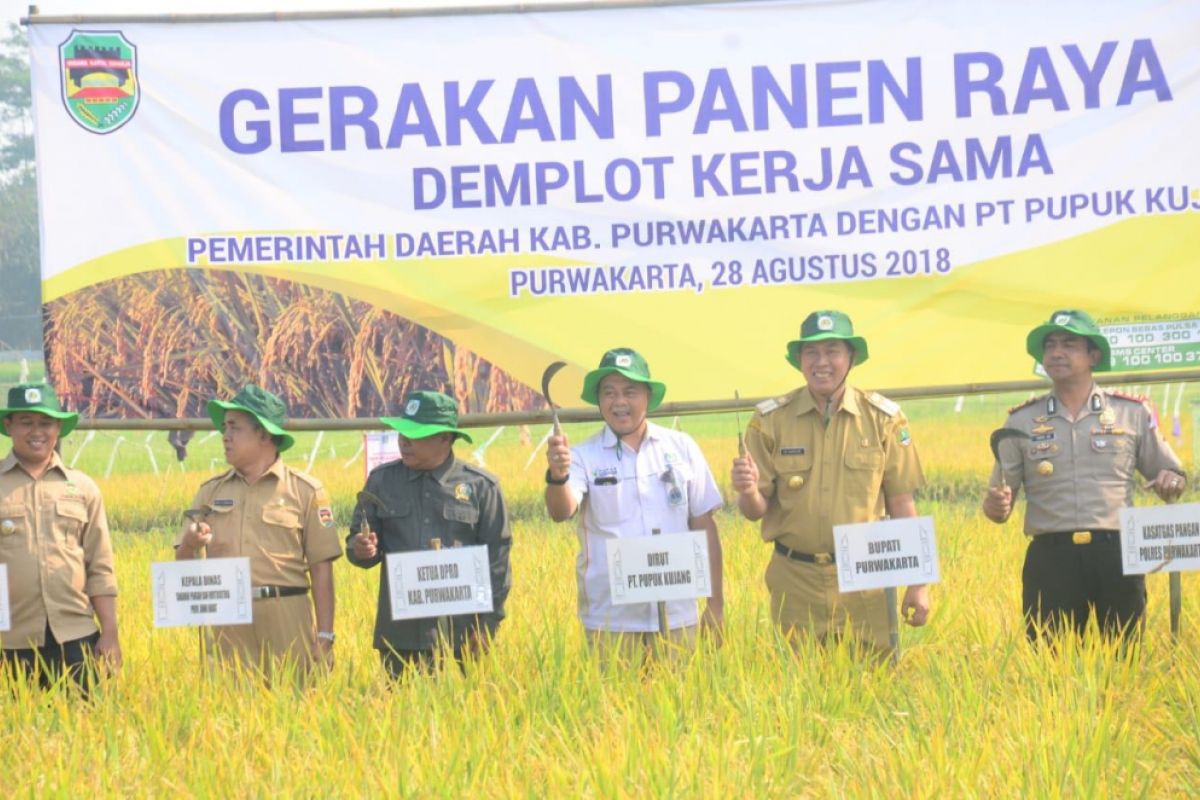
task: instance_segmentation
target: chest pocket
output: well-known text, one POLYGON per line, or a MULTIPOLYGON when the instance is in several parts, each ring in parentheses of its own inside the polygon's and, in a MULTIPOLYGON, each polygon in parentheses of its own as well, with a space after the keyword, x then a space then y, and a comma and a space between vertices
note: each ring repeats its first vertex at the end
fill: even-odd
POLYGON ((292 553, 298 549, 303 525, 303 516, 299 508, 286 504, 281 505, 276 502, 265 506, 261 514, 262 524, 257 531, 260 546, 270 553, 284 555, 292 553))
POLYGON ((775 494, 779 501, 781 508, 786 510, 794 508, 808 495, 813 463, 813 455, 811 447, 782 447, 776 458, 777 474, 775 488, 775 494))
POLYGON ((375 515, 378 535, 384 552, 398 552, 414 550, 420 548, 411 503, 401 503, 384 509, 379 509, 375 515))
POLYGON ((616 475, 616 482, 609 484, 597 484, 594 479, 588 486, 587 501, 598 523, 602 525, 613 526, 625 521, 633 516, 637 508, 637 481, 632 478, 626 479, 616 475))
POLYGON ((867 445, 863 445, 859 439, 851 443, 845 454, 847 491, 870 493, 881 488, 884 462, 884 453, 882 447, 876 442, 869 440, 867 445))
POLYGON ((460 505, 448 505, 444 507, 443 518, 450 522, 455 522, 473 525, 477 523, 479 518, 479 510, 472 505, 462 504, 460 505))
POLYGON ((687 463, 675 462, 666 469, 662 476, 662 480, 668 506, 673 509, 687 509, 689 502, 689 491, 693 478, 691 467, 687 463))
POLYGON ((210 526, 212 538, 207 548, 207 556, 211 558, 236 556, 241 554, 237 551, 238 532, 235 528, 235 517, 232 513, 236 505, 215 505, 216 501, 208 503, 204 508, 208 513, 203 520, 210 526))
POLYGON ((86 506, 81 500, 60 498, 55 502, 54 511, 54 528, 57 539, 71 545, 78 547, 81 543, 82 530, 88 519, 86 506))
POLYGON ((294 530, 298 530, 302 527, 301 522, 302 517, 299 509, 293 507, 277 505, 269 505, 264 508, 262 518, 264 522, 268 525, 294 530))
POLYGON ((27 549, 29 545, 25 517, 26 509, 22 504, 0 505, 0 552, 13 552, 27 549))
MULTIPOLYGON (((1124 481, 1132 475, 1135 450, 1133 437, 1125 434, 1092 434, 1091 439, 1091 451, 1101 473, 1108 472, 1124 481)), ((1103 480, 1106 475, 1098 473, 1097 478, 1103 480)))
POLYGON ((477 534, 476 530, 480 515, 477 507, 472 504, 455 501, 449 501, 443 508, 442 516, 444 521, 443 540, 443 546, 453 546, 457 543, 471 544, 477 541, 477 534))

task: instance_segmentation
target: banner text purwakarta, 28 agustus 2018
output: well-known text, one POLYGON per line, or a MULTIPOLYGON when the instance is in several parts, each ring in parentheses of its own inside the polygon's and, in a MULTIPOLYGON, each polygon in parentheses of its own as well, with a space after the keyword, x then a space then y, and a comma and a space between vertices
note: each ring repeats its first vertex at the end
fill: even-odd
POLYGON ((801 380, 783 360, 784 346, 810 309, 843 308, 872 345, 857 382, 878 387, 1015 380, 1032 375, 1023 333, 1056 308, 1081 307, 1096 315, 1112 341, 1118 369, 1200 368, 1200 158, 1193 141, 1200 115, 1200 7, 1171 2, 955 3, 766 2, 326 20, 71 24, 34 20, 31 39, 42 220, 49 374, 72 405, 99 416, 198 416, 205 398, 254 379, 284 394, 296 416, 369 416, 393 412, 409 387, 453 392, 466 412, 536 408, 538 376, 549 360, 566 360, 563 397, 609 346, 628 345, 643 351, 677 402, 779 393, 801 380))

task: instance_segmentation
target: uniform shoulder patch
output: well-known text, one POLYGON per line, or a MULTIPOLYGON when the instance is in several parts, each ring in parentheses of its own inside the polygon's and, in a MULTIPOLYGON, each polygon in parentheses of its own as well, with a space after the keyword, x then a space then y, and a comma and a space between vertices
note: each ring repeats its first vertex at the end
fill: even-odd
POLYGON ((871 392, 866 398, 868 402, 889 416, 896 416, 900 411, 900 407, 896 402, 891 400, 876 392, 871 392))
POLYGON ((1011 414, 1026 408, 1043 398, 1036 396, 1030 398, 1024 402, 1009 408, 1008 413, 1011 414))

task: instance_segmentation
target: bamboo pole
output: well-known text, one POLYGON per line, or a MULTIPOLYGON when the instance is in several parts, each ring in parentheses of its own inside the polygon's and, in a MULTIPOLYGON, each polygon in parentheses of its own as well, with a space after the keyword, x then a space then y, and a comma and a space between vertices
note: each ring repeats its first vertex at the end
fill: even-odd
MULTIPOLYGON (((656 605, 659 633, 665 642, 669 641, 670 632, 667 605, 666 601, 658 601, 656 605)), ((659 536, 661 533, 661 529, 655 527, 652 531, 652 536, 659 536)))
MULTIPOLYGON (((955 384, 951 385, 888 388, 879 389, 880 393, 894 400, 917 399, 963 395, 994 394, 1035 391, 1042 392, 1048 391, 1050 384, 1042 379, 1021 381, 955 384)), ((208 430, 212 428, 211 420, 204 418, 170 419, 112 419, 82 418, 77 427, 82 430, 144 431, 151 430, 208 430)), ((665 417, 749 410, 768 397, 663 403, 649 417, 665 417)), ((550 408, 535 411, 467 414, 459 418, 459 426, 466 428, 551 424, 554 416, 550 408)), ((385 430, 385 426, 374 417, 345 419, 321 418, 291 420, 283 427, 293 432, 385 430)), ((1200 370, 1140 373, 1136 376, 1139 384, 1153 384, 1173 382, 1200 382, 1200 370)), ((597 408, 558 409, 558 417, 563 422, 594 422, 602 419, 597 408)), ((1099 385, 1127 385, 1131 375, 1102 373, 1093 376, 1099 385)))

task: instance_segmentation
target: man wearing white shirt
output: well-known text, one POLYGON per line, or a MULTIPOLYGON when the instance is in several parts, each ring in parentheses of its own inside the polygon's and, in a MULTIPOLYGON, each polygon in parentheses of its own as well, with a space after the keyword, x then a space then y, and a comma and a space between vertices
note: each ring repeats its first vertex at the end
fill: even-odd
POLYGON ((701 529, 707 534, 713 590, 700 619, 693 600, 667 602, 669 641, 683 648, 694 648, 698 622, 719 636, 724 622, 721 548, 713 513, 723 504, 712 474, 698 446, 689 435, 650 423, 645 416, 660 405, 666 390, 664 383, 652 380, 645 359, 634 350, 619 347, 605 353, 598 368, 586 375, 582 399, 599 407, 606 427, 583 443, 572 448, 564 433, 549 437, 545 500, 551 518, 560 522, 578 515, 581 550, 577 561, 578 611, 589 641, 606 663, 614 657, 636 661, 653 648, 660 633, 656 603, 614 605, 610 596, 606 540, 651 535, 655 528, 665 534, 701 529))

